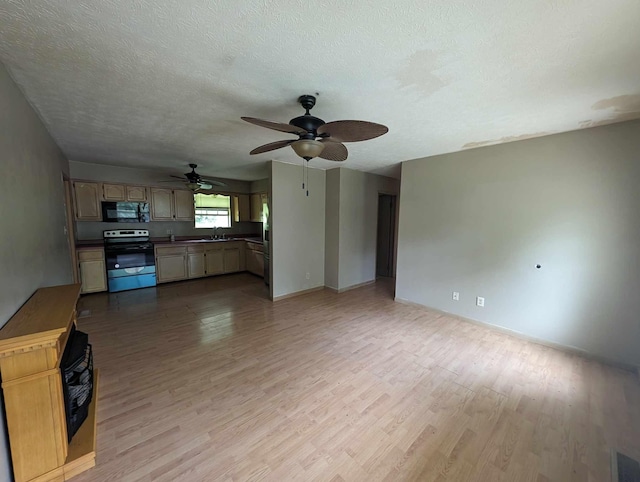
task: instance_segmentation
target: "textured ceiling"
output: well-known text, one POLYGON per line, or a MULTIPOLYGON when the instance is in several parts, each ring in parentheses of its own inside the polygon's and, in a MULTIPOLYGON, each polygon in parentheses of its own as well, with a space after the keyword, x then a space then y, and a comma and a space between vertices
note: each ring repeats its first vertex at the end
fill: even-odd
MULTIPOLYGON (((313 114, 326 120, 359 119, 386 124, 391 132, 375 140, 348 144, 349 158, 342 166, 389 174, 397 173, 397 163, 409 159, 640 117, 640 2, 636 0, 550 0, 530 1, 488 0, 384 1, 326 0, 322 2, 283 0, 180 0, 102 0, 98 1, 56 0, 27 1, 3 0, 0 4, 0 56, 70 160, 137 167, 155 167, 183 172, 188 161, 198 162, 204 175, 243 179, 264 177, 266 160, 274 158, 292 163, 299 160, 290 148, 250 157, 248 152, 258 145, 292 136, 246 124, 239 119, 243 115, 285 122, 303 112, 295 101, 300 94, 320 92, 313 114)), ((325 169, 337 164, 315 159, 311 164, 325 169)))

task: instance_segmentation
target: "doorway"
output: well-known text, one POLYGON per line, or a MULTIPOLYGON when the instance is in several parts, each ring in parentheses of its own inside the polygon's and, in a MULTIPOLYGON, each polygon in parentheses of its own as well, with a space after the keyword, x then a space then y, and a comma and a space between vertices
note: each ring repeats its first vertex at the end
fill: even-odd
POLYGON ((395 238, 396 216, 396 208, 397 196, 388 194, 379 194, 378 199, 377 245, 376 264, 376 277, 393 277, 395 274, 395 238))

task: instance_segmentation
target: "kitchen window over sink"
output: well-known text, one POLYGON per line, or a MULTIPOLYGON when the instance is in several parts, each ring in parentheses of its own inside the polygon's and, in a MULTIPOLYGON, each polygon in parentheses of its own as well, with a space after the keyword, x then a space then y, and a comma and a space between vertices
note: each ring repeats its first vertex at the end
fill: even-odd
POLYGON ((226 195, 216 194, 194 193, 195 215, 195 228, 206 228, 231 227, 231 197, 226 195))

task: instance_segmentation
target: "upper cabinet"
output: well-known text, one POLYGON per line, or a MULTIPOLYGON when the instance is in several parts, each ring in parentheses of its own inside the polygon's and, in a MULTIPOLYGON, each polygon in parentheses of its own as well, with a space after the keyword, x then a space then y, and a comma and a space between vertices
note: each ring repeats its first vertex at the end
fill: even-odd
POLYGON ((126 197, 126 191, 124 185, 103 183, 102 187, 103 195, 103 200, 108 201, 125 201, 126 197))
POLYGON ((147 195, 146 188, 141 186, 133 186, 118 184, 103 183, 102 186, 103 200, 106 201, 121 202, 125 201, 132 202, 147 202, 147 195))
POLYGON ((195 217, 194 196, 192 191, 182 190, 173 190, 174 198, 174 209, 175 219, 179 221, 193 221, 195 217))
POLYGON ((254 222, 262 222, 262 208, 261 193, 253 193, 250 197, 250 208, 251 216, 250 220, 254 222))
POLYGON ((73 183, 73 198, 75 209, 75 219, 81 221, 101 221, 102 217, 100 201, 100 183, 84 182, 77 181, 73 183))
POLYGON ((151 197, 150 201, 151 213, 151 219, 154 221, 167 221, 171 220, 186 221, 193 221, 195 217, 194 210, 194 199, 192 191, 182 190, 175 190, 160 188, 151 188, 151 197))
POLYGON ((251 221, 258 222, 265 222, 268 215, 268 193, 252 193, 250 199, 251 221))
POLYGON ((233 196, 234 208, 234 215, 233 222, 246 222, 251 221, 251 210, 250 195, 246 194, 238 194, 233 196))
POLYGON ((151 219, 155 221, 166 221, 174 219, 173 202, 173 192, 171 189, 155 188, 151 188, 151 197, 150 201, 151 215, 151 219))
POLYGON ((145 187, 137 186, 130 186, 126 185, 126 200, 130 202, 147 202, 147 190, 145 187))

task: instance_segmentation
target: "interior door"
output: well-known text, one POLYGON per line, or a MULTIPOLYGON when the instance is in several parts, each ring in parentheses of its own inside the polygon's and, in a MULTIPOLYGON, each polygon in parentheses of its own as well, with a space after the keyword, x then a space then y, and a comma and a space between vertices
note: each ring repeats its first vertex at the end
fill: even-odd
POLYGON ((377 248, 376 269, 377 276, 386 277, 393 277, 394 257, 395 224, 396 200, 396 196, 384 194, 380 194, 378 200, 377 248))

